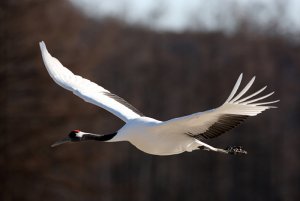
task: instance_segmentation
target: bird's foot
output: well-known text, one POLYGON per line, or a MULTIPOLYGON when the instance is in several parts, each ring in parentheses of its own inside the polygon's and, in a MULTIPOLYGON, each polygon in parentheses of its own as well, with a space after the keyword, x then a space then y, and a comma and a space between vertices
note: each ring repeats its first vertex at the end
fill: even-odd
POLYGON ((239 154, 247 154, 247 151, 243 150, 242 147, 243 146, 229 146, 231 147, 227 147, 226 150, 228 154, 236 155, 239 154))

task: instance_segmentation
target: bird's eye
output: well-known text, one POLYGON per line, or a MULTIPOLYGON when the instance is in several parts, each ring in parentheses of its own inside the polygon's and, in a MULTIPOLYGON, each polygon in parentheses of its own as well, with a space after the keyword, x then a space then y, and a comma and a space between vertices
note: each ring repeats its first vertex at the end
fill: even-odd
POLYGON ((69 133, 69 137, 71 138, 75 138, 76 136, 76 132, 73 131, 69 133))

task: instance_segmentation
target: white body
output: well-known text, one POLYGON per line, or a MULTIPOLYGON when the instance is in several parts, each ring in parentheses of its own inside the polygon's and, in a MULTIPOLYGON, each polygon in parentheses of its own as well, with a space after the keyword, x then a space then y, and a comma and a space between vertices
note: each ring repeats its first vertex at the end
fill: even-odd
POLYGON ((137 148, 146 153, 156 155, 167 155, 178 154, 187 151, 192 151, 203 145, 200 141, 189 136, 179 133, 174 129, 168 128, 164 128, 161 121, 156 120, 148 117, 141 117, 129 121, 118 131, 118 135, 110 141, 112 142, 121 141, 128 141, 132 144, 137 148))
POLYGON ((140 150, 149 154, 160 155, 167 155, 178 154, 186 151, 190 152, 200 147, 205 150, 214 151, 227 152, 211 146, 202 142, 201 140, 216 137, 236 126, 248 116, 254 116, 269 108, 274 108, 274 106, 266 106, 279 101, 263 102, 257 102, 272 95, 274 92, 268 94, 254 99, 252 99, 266 89, 266 86, 252 94, 242 98, 252 85, 256 77, 253 77, 250 81, 238 94, 236 94, 242 79, 242 73, 239 77, 230 95, 223 105, 215 109, 196 113, 187 116, 176 118, 163 122, 144 116, 132 106, 122 99, 100 86, 80 76, 74 74, 60 63, 57 59, 51 56, 47 50, 44 42, 40 42, 40 46, 44 63, 48 72, 52 78, 57 84, 70 91, 87 102, 94 104, 112 113, 121 119, 126 123, 109 142, 124 141, 128 141, 140 150))

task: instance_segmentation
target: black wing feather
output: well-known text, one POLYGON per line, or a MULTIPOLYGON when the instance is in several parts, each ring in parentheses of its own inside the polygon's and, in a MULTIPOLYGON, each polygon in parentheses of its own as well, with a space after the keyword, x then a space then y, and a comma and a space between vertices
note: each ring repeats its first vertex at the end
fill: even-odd
POLYGON ((212 125, 204 132, 195 134, 190 132, 186 133, 188 135, 192 137, 200 140, 209 139, 217 137, 222 134, 230 130, 238 125, 250 116, 246 115, 241 115, 227 114, 223 114, 225 115, 221 115, 216 122, 212 125))
POLYGON ((127 107, 136 113, 141 116, 144 116, 140 111, 126 101, 122 98, 112 93, 108 92, 103 92, 103 94, 111 98, 127 107))

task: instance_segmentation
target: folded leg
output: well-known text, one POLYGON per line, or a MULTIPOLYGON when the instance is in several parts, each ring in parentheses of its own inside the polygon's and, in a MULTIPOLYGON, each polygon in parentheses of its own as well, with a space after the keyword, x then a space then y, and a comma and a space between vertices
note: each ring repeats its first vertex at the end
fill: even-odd
POLYGON ((200 150, 211 151, 227 154, 237 155, 238 154, 247 154, 247 151, 243 150, 241 146, 232 146, 225 148, 227 149, 216 148, 209 145, 200 141, 198 142, 200 146, 199 147, 200 150))

